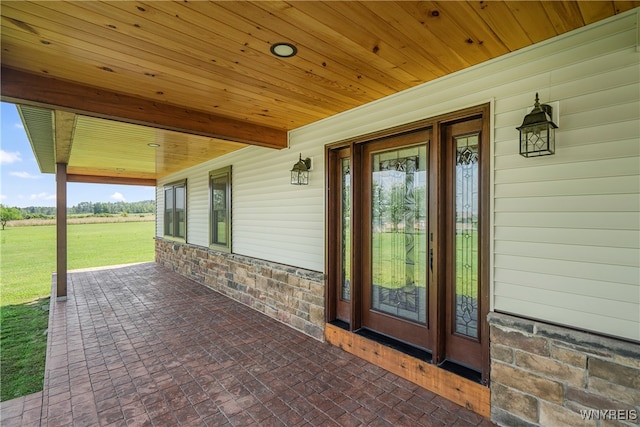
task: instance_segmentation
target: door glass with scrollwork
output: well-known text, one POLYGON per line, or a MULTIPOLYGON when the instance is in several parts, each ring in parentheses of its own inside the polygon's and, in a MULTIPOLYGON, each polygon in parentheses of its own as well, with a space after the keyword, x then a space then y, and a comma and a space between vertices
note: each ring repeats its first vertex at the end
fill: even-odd
POLYGON ((456 233, 455 250, 455 333, 474 338, 478 338, 478 266, 479 240, 478 236, 479 214, 479 156, 478 151, 479 134, 455 137, 456 152, 455 175, 455 229, 456 233))
POLYGON ((426 322, 427 310, 427 273, 426 268, 427 250, 427 214, 426 210, 427 184, 427 145, 422 145, 375 153, 372 160, 371 247, 372 309, 408 320, 422 323, 426 322))
POLYGON ((351 251, 350 247, 351 225, 351 206, 350 201, 351 197, 350 170, 350 158, 346 157, 341 159, 341 219, 342 223, 341 234, 341 278, 340 295, 342 300, 347 301, 351 301, 351 251))

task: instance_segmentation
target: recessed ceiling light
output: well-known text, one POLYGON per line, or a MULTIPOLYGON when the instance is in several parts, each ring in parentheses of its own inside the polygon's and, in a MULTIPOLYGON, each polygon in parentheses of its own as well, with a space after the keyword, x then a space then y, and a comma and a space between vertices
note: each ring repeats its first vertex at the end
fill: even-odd
POLYGON ((293 45, 289 43, 282 42, 280 43, 276 43, 272 45, 270 49, 272 54, 279 57, 286 58, 294 56, 297 52, 297 48, 293 45))
POLYGON ((147 145, 150 147, 157 148, 155 147, 160 147, 160 144, 154 143, 148 143, 147 145))

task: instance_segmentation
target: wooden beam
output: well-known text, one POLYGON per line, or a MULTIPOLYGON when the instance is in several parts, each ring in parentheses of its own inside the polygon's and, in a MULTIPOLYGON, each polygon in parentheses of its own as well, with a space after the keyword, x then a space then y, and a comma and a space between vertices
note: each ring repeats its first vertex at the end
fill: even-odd
POLYGON ((63 301, 67 299, 67 206, 67 173, 66 169, 67 165, 64 163, 57 163, 56 166, 56 257, 56 300, 63 301))
POLYGON ((74 130, 76 114, 58 110, 54 112, 54 124, 55 128, 54 133, 55 157, 55 162, 68 164, 70 156, 74 130))
POLYGON ((124 177, 91 175, 69 174, 67 176, 67 182, 86 183, 109 184, 126 185, 149 186, 156 186, 156 179, 134 178, 124 177))
POLYGON ((399 351, 330 324, 325 324, 325 338, 327 342, 380 367, 433 392, 466 408, 486 418, 490 418, 490 389, 482 385, 445 370, 437 366, 413 357, 399 351))
POLYGON ((198 135, 277 149, 286 148, 288 144, 286 131, 179 107, 93 87, 86 86, 3 67, 1 71, 1 101, 67 111, 74 113, 185 133, 198 135))

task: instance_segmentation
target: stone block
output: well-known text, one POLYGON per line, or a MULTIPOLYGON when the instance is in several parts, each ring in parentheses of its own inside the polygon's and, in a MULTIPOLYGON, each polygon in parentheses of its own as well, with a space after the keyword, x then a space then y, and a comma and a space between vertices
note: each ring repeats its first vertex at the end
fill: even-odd
POLYGON ((490 330, 491 342, 514 348, 523 350, 527 352, 545 356, 550 354, 549 350, 548 339, 537 337, 515 330, 505 329, 495 325, 491 325, 490 330))
POLYGON ((277 319, 286 324, 292 323, 291 322, 292 317, 290 313, 286 312, 287 311, 280 310, 278 313, 277 319))
POLYGON ((291 274, 289 275, 288 276, 287 283, 291 286, 296 288, 300 287, 300 277, 291 274))
POLYGON ((640 389, 632 389, 616 384, 614 384, 606 380, 596 377, 590 377, 588 380, 588 385, 587 390, 601 395, 608 396, 619 401, 638 407, 640 407, 640 389))
POLYGON ((268 316, 273 318, 277 318, 277 315, 278 311, 274 307, 267 304, 265 304, 265 308, 264 313, 268 316))
POLYGON ((309 303, 313 305, 322 306, 324 306, 324 296, 321 297, 319 296, 312 295, 308 293, 304 293, 306 294, 303 294, 302 300, 309 303))
POLYGON ((594 393, 585 390, 572 387, 567 387, 565 396, 567 401, 575 402, 585 407, 594 409, 603 410, 613 409, 618 410, 630 410, 634 409, 633 406, 622 403, 609 397, 594 393))
POLYGON ((325 287, 323 283, 309 282, 309 289, 312 295, 322 297, 324 297, 325 293, 325 287))
POLYGON ((271 278, 272 274, 272 270, 269 268, 262 266, 258 268, 260 268, 260 273, 259 271, 260 276, 266 277, 267 278, 271 278))
POLYGON ((572 426, 581 427, 597 426, 596 421, 583 419, 580 413, 571 410, 571 409, 558 405, 553 404, 546 402, 541 402, 540 409, 540 425, 545 426, 559 426, 568 427, 572 426))
POLYGON ((304 331, 305 327, 307 323, 304 319, 299 318, 299 317, 292 316, 291 315, 289 324, 293 326, 295 328, 300 331, 304 331))
POLYGON ((538 399, 532 396, 502 385, 503 384, 493 383, 491 389, 491 408, 495 407, 534 423, 538 422, 538 399))
POLYGON ((278 270, 273 270, 271 277, 278 282, 287 283, 288 279, 288 275, 286 272, 278 270))
POLYGON ((256 282, 255 287, 260 290, 263 291, 267 289, 268 287, 268 278, 261 276, 257 276, 256 278, 256 282))
POLYGON ((560 346, 556 343, 552 343, 550 349, 551 357, 561 362, 575 366, 581 368, 586 369, 587 363, 587 355, 582 352, 560 346))
POLYGON ((586 370, 577 368, 573 366, 559 362, 550 358, 527 353, 520 351, 516 351, 515 354, 516 365, 545 377, 568 384, 579 387, 586 387, 586 370))
POLYGON ((323 341, 324 341, 324 328, 323 326, 313 325, 309 323, 305 325, 304 332, 308 335, 318 340, 323 341))
MULTIPOLYGON (((622 365, 624 365, 635 368, 639 370, 640 370, 640 355, 637 357, 632 357, 622 356, 617 354, 613 356, 613 361, 622 365)), ((640 347, 640 345, 637 346, 640 347)))
POLYGON ((309 305, 309 319, 312 324, 317 325, 319 326, 324 324, 325 322, 325 312, 324 307, 317 306, 313 305, 309 305))
POLYGON ((559 326, 541 323, 536 323, 535 334, 542 337, 545 337, 553 341, 561 342, 563 346, 572 348, 593 355, 598 355, 604 358, 611 358, 617 355, 618 356, 634 359, 640 359, 640 346, 623 341, 590 333, 575 330, 559 326))
POLYGON ((588 361, 588 371, 590 378, 591 376, 604 379, 612 383, 633 389, 640 389, 640 369, 622 365, 618 363, 600 359, 595 357, 590 357, 588 361))
POLYGON ((309 280, 303 277, 290 275, 292 277, 296 277, 295 284, 291 283, 295 288, 299 290, 306 291, 309 289, 309 280))
POLYGON ((522 392, 544 400, 559 404, 563 402, 563 384, 534 374, 523 369, 518 369, 500 362, 493 361, 491 369, 492 384, 499 383, 522 392))
POLYGON ((491 360, 497 360, 502 361, 511 365, 514 361, 514 350, 511 348, 503 345, 492 343, 490 348, 491 356, 491 360))
POLYGON ((491 413, 491 420, 501 426, 518 427, 539 427, 539 424, 526 421, 514 415, 498 408, 492 406, 491 413))

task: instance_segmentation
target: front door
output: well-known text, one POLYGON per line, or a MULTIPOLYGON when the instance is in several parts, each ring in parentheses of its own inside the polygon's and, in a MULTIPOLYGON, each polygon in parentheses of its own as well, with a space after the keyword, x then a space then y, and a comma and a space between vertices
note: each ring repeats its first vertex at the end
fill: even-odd
POLYGON ((369 330, 432 353, 432 363, 452 362, 481 373, 484 381, 488 380, 488 334, 486 320, 488 309, 488 186, 487 176, 488 153, 487 128, 488 106, 426 122, 418 127, 389 135, 341 145, 328 149, 328 256, 329 302, 327 308, 329 320, 343 320, 352 331, 369 330))
POLYGON ((363 287, 362 326, 424 349, 431 348, 432 338, 428 325, 428 290, 429 286, 428 261, 428 214, 429 148, 431 130, 417 132, 388 138, 364 146, 362 184, 365 193, 362 219, 363 257, 362 281, 363 287))

